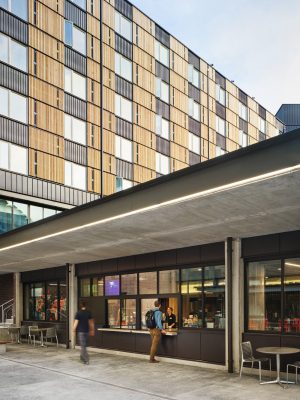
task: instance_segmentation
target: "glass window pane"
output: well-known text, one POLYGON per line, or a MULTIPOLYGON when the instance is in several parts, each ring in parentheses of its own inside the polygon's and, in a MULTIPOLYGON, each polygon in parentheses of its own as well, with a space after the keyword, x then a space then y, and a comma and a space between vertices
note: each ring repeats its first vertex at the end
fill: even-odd
POLYGON ((132 162, 132 142, 129 140, 122 138, 121 139, 121 158, 129 162, 132 162))
POLYGON ((164 102, 169 103, 169 85, 164 82, 161 82, 161 98, 164 102))
MULTIPOLYGON (((0 233, 4 233, 10 231, 12 228, 12 202, 5 199, 0 199, 0 233)), ((1 167, 1 144, 0 146, 0 169, 1 167)))
POLYGON ((30 205, 29 209, 30 213, 30 218, 29 222, 34 222, 43 219, 43 207, 33 206, 35 205, 30 205))
POLYGON ((33 300, 34 307, 34 311, 33 320, 45 320, 45 288, 44 283, 35 283, 31 290, 31 296, 33 300))
POLYGON ((8 102, 9 94, 8 90, 1 87, 0 88, 0 114, 5 115, 3 116, 8 116, 8 106, 9 100, 8 102))
POLYGON ((8 171, 9 167, 9 145, 7 142, 1 141, 0 142, 0 168, 7 169, 8 171))
POLYGON ((80 279, 80 296, 83 297, 90 297, 90 278, 84 278, 80 279))
POLYGON ((118 296, 120 293, 120 279, 119 275, 114 275, 112 276, 106 276, 105 279, 105 295, 108 296, 118 296))
POLYGON ((86 144, 86 123, 83 121, 73 117, 72 120, 73 125, 72 126, 72 140, 76 142, 80 143, 84 145, 86 144))
POLYGON ((0 34, 0 60, 3 62, 8 63, 9 58, 8 57, 8 47, 9 39, 6 35, 0 34))
POLYGON ((102 278, 93 278, 92 281, 92 296, 103 296, 104 294, 104 279, 102 278))
POLYGON ((19 17, 24 20, 27 21, 27 0, 10 0, 11 2, 11 12, 19 17))
POLYGON ((23 71, 27 72, 27 48, 13 40, 10 40, 10 61, 9 63, 13 66, 23 71))
POLYGON ((9 97, 9 116, 13 119, 17 120, 26 124, 27 122, 27 98, 13 92, 10 92, 9 97))
POLYGON ((84 100, 86 100, 86 78, 72 71, 72 93, 76 96, 84 100))
POLYGON ((47 208, 44 208, 44 218, 46 218, 56 214, 56 210, 47 208))
POLYGON ((130 21, 117 12, 115 12, 115 29, 118 34, 124 37, 129 41, 131 42, 132 40, 132 25, 131 21, 130 21))
POLYGON ((64 117, 64 136, 67 140, 68 139, 72 140, 72 117, 69 115, 65 114, 64 117))
POLYGON ((125 299, 121 300, 121 328, 126 329, 136 329, 136 299, 125 299))
POLYGON ((14 229, 25 225, 28 223, 28 217, 29 219, 28 210, 28 205, 23 203, 13 202, 13 227, 14 229))
POLYGON ((86 53, 86 36, 84 32, 74 26, 73 27, 73 48, 80 53, 85 55, 86 53))
POLYGON ((70 93, 72 93, 72 71, 69 69, 65 67, 64 72, 64 90, 70 93))
POLYGON ((181 282, 182 304, 182 322, 184 327, 198 328, 203 326, 202 321, 202 268, 201 267, 197 268, 182 269, 181 273, 181 282))
POLYGON ((141 299, 141 329, 148 329, 146 325, 145 318, 146 312, 154 308, 154 304, 157 299, 158 298, 152 298, 148 299, 148 298, 146 299, 141 299))
POLYGON ((48 321, 57 321, 58 319, 58 283, 56 282, 49 282, 51 283, 47 283, 47 299, 46 320, 48 321))
POLYGON ((72 162, 72 186, 75 187, 79 189, 86 190, 86 167, 77 164, 73 164, 72 162))
POLYGON ((12 171, 20 173, 26 175, 28 174, 28 170, 27 155, 28 150, 27 149, 23 147, 10 144, 9 147, 9 169, 12 171))
POLYGON ((179 289, 179 270, 169 270, 165 271, 159 271, 159 293, 178 293, 179 289))
POLYGON ((210 328, 225 329, 225 268, 222 264, 221 266, 212 266, 204 268, 204 316, 203 327, 210 328))
POLYGON ((285 261, 284 276, 284 301, 285 307, 284 318, 284 331, 289 332, 300 333, 300 258, 295 258, 293 259, 288 259, 285 261))
POLYGON ((121 98, 121 118, 122 118, 130 122, 132 122, 132 102, 122 97, 121 98))
POLYGON ((121 275, 121 285, 122 295, 133 295, 137 294, 137 274, 128 274, 126 275, 121 275))
POLYGON ((121 96, 120 96, 116 94, 115 97, 115 114, 120 117, 121 117, 121 96))
POLYGON ((270 331, 281 332, 281 323, 280 319, 281 309, 281 264, 280 260, 275 260, 271 261, 249 262, 247 270, 248 300, 248 330, 270 331))
POLYGON ((65 185, 70 186, 72 185, 72 167, 70 162, 66 161, 65 162, 65 177, 64 181, 65 185))
POLYGON ((169 132, 169 121, 168 121, 164 119, 162 119, 162 127, 161 136, 166 139, 169 140, 170 137, 169 132))
POLYGON ((60 294, 59 305, 60 305, 59 318, 62 322, 63 321, 67 319, 67 292, 66 283, 63 281, 61 281, 59 286, 60 290, 60 294))
POLYGON ((139 274, 139 288, 140 294, 156 294, 157 292, 157 272, 145 272, 139 274))
POLYGON ((110 299, 111 300, 107 300, 108 320, 108 327, 111 328, 120 328, 120 300, 110 299))
POLYGON ((65 36, 64 41, 66 45, 73 46, 73 23, 71 21, 65 20, 65 36))
POLYGON ((71 0, 72 2, 82 8, 82 9, 86 10, 86 0, 71 0))

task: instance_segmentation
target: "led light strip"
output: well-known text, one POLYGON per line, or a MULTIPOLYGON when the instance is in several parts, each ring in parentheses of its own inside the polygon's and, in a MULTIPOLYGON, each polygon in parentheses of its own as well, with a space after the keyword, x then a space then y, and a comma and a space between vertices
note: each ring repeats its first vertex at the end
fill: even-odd
POLYGON ((300 164, 268 173, 245 179, 232 183, 223 185, 177 198, 128 212, 111 217, 92 222, 87 224, 65 230, 23 242, 5 247, 0 248, 0 252, 1 252, 43 240, 73 232, 80 230, 120 219, 142 213, 154 210, 163 207, 180 203, 198 198, 205 197, 209 195, 219 193, 234 188, 236 188, 270 179, 276 177, 286 175, 296 171, 300 170, 300 164))

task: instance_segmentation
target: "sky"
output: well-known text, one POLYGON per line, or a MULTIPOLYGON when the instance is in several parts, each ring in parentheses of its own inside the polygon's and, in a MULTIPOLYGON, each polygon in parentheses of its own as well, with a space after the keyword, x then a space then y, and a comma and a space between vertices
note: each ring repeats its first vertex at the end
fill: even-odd
POLYGON ((300 103, 300 0, 162 0, 131 0, 131 2, 167 31, 179 40, 208 63, 213 63, 215 68, 228 79, 234 80, 235 84, 270 111, 275 114, 282 103, 300 103))

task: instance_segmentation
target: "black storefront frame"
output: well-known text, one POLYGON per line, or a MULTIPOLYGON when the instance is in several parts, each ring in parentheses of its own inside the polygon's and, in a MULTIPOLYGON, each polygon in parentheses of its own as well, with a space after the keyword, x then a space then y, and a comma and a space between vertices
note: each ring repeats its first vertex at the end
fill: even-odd
MULTIPOLYGON (((187 263, 187 265, 158 267, 151 269, 131 270, 103 273, 97 274, 97 273, 78 276, 78 307, 81 300, 89 298, 89 297, 81 297, 81 290, 80 279, 90 279, 90 297, 95 298, 102 298, 105 302, 105 327, 108 327, 107 321, 108 317, 107 308, 107 300, 112 299, 124 300, 125 299, 136 299, 136 330, 141 329, 141 298, 155 298, 159 299, 161 298, 178 297, 178 310, 177 329, 192 332, 203 331, 214 332, 212 331, 222 332, 226 329, 201 327, 202 328, 182 327, 182 301, 181 284, 182 282, 181 277, 183 269, 202 268, 201 274, 202 286, 201 305, 202 303, 202 321, 204 321, 203 317, 205 312, 204 309, 204 272, 206 267, 212 267, 220 265, 224 266, 225 282, 226 282, 226 274, 224 261, 218 261, 205 263, 201 262, 197 263, 187 263), (105 286, 105 279, 107 276, 118 275, 120 280, 120 294, 121 292, 121 275, 127 275, 130 274, 137 274, 137 295, 106 296, 104 287, 104 296, 92 296, 92 282, 93 278, 102 278, 105 286), (176 293, 159 294, 159 271, 178 270, 179 274, 179 291, 176 293), (157 293, 149 294, 139 294, 139 274, 145 272, 156 272, 157 276, 157 287, 156 289, 157 293)), ((226 317, 226 283, 225 284, 225 319, 226 317)), ((122 329, 121 327, 119 328, 114 328, 117 332, 122 329)))
POLYGON ((245 317, 244 322, 244 332, 251 334, 273 335, 286 336, 299 336, 300 332, 284 332, 285 296, 284 286, 285 270, 285 261, 291 258, 300 258, 300 253, 296 252, 294 253, 289 253, 285 255, 277 255, 269 256, 265 255, 260 257, 253 257, 245 258, 244 261, 244 313, 245 317), (281 330, 277 332, 265 330, 248 330, 249 308, 249 299, 248 292, 249 294, 248 279, 248 269, 249 263, 253 262, 268 261, 274 261, 276 260, 280 261, 281 269, 281 284, 280 293, 281 297, 280 302, 281 306, 280 308, 281 330))
MULTIPOLYGON (((60 279, 48 279, 46 280, 39 280, 27 282, 23 282, 23 288, 27 286, 29 287, 29 291, 31 290, 30 286, 40 283, 42 283, 45 294, 45 300, 44 298, 45 304, 45 319, 42 320, 29 318, 27 319, 23 318, 23 321, 26 322, 33 321, 42 323, 46 322, 51 323, 65 323, 67 319, 67 314, 65 319, 61 320, 61 307, 60 303, 61 297, 61 284, 67 285, 66 280, 60 279), (52 320, 46 319, 48 307, 47 290, 49 283, 57 283, 57 306, 58 320, 52 320)), ((26 303, 25 299, 26 295, 26 290, 24 290, 23 295, 23 316, 27 315, 26 314, 26 306, 29 310, 29 303, 26 303)), ((31 297, 30 295, 28 299, 31 297)), ((35 309, 35 303, 34 306, 35 309)))

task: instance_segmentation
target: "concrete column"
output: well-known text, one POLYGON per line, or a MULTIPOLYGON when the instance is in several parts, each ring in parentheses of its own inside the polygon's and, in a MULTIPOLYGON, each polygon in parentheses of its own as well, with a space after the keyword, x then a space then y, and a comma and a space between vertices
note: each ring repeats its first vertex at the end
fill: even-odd
POLYGON ((225 289, 226 315, 225 338, 225 354, 226 366, 229 373, 233 373, 233 364, 232 360, 233 356, 232 347, 232 245, 233 239, 230 237, 225 240, 225 289))
POLYGON ((18 273, 14 273, 14 317, 15 315, 14 321, 17 326, 20 326, 23 319, 23 287, 21 281, 21 275, 18 271, 18 273))
POLYGON ((244 330, 244 265, 243 260, 241 257, 241 239, 234 239, 232 247, 233 252, 232 257, 232 320, 233 362, 233 368, 235 372, 239 372, 240 364, 240 346, 242 339, 242 334, 244 330))
POLYGON ((69 308, 68 306, 69 314, 69 332, 70 348, 74 348, 75 347, 76 339, 74 334, 73 336, 73 323, 75 314, 77 310, 78 302, 77 278, 75 275, 75 265, 73 264, 69 264, 69 270, 68 268, 69 278, 69 308))

